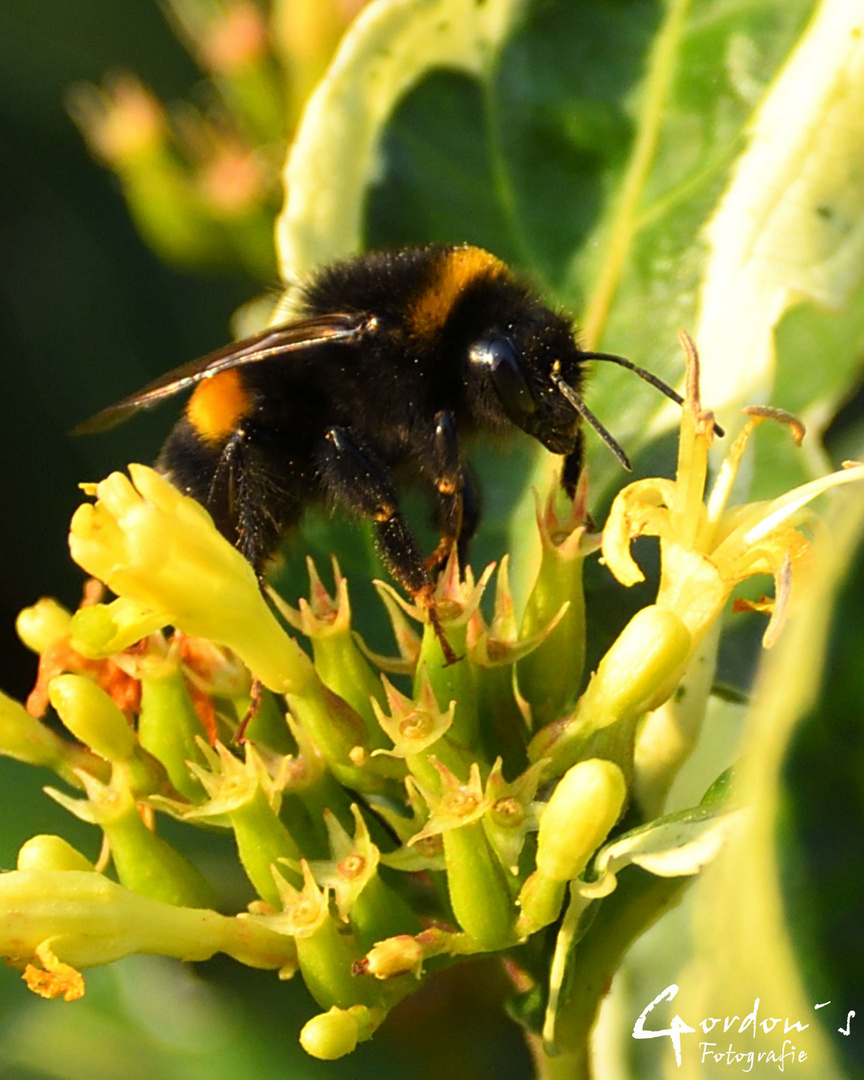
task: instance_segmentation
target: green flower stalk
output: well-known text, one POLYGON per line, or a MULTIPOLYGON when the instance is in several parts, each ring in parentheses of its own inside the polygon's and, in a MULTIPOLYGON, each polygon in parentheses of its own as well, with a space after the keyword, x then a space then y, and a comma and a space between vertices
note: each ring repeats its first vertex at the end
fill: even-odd
POLYGON ((358 1004, 373 1005, 386 1009, 388 997, 393 995, 368 979, 357 979, 352 972, 361 955, 351 940, 343 935, 329 908, 329 890, 321 890, 313 878, 308 863, 302 863, 303 889, 295 889, 277 871, 275 879, 281 898, 281 913, 269 920, 270 925, 293 938, 296 944, 299 967, 309 991, 321 1007, 328 1009, 335 1005, 343 1010, 358 1004))
MULTIPOLYGON (((280 895, 274 880, 274 867, 282 860, 300 860, 301 850, 278 815, 281 798, 281 777, 271 778, 261 757, 250 743, 245 746, 245 762, 240 761, 218 742, 215 749, 201 747, 209 768, 190 764, 190 768, 209 797, 207 802, 189 809, 176 804, 172 808, 177 815, 189 820, 227 819, 233 831, 241 863, 247 876, 261 898, 277 911, 280 906, 280 895)), ((283 874, 300 885, 300 874, 283 868, 283 874)))
POLYGON ((146 896, 171 904, 188 907, 215 907, 216 899, 212 886, 189 860, 148 828, 133 797, 125 769, 114 766, 110 784, 105 785, 83 772, 81 778, 88 798, 86 802, 72 798, 52 788, 45 789, 52 798, 80 819, 101 826, 110 848, 113 864, 119 879, 127 887, 146 896))
MULTIPOLYGON (((468 650, 474 669, 479 744, 484 749, 486 761, 502 754, 515 768, 527 765, 526 745, 529 727, 531 706, 514 684, 514 672, 518 662, 527 660, 542 650, 547 639, 566 620, 570 604, 566 600, 549 620, 535 625, 536 619, 523 619, 522 634, 517 629, 516 615, 509 579, 509 555, 502 559, 497 575, 493 616, 488 626, 479 607, 474 611, 468 624, 468 650)), ((576 671, 558 663, 557 671, 566 680, 574 676, 576 671)), ((544 575, 541 567, 537 583, 544 575)), ((536 598, 536 584, 531 596, 536 598)), ((535 609, 534 616, 541 614, 535 609)))
POLYGON ((421 923, 410 907, 395 890, 382 879, 379 873, 380 852, 371 840, 368 827, 355 803, 351 808, 355 823, 354 837, 350 836, 331 812, 325 815, 330 842, 331 858, 328 862, 311 864, 315 879, 332 888, 337 909, 343 920, 349 922, 359 948, 366 949, 376 942, 400 932, 417 933, 421 923))
MULTIPOLYGON (((457 702, 449 734, 454 741, 468 747, 475 742, 477 730, 476 686, 472 671, 468 665, 450 661, 444 654, 438 633, 422 607, 404 603, 396 592, 390 592, 408 614, 425 625, 416 667, 414 681, 415 694, 420 692, 423 680, 427 679, 440 706, 453 701, 457 702)), ((494 570, 494 566, 487 567, 476 584, 470 567, 465 567, 463 577, 454 550, 450 556, 434 590, 434 595, 439 621, 451 650, 456 658, 464 658, 468 644, 468 625, 477 610, 484 591, 494 570)))
POLYGON ((141 680, 141 708, 138 725, 138 735, 141 745, 163 764, 176 789, 190 799, 195 800, 201 797, 201 788, 190 772, 190 763, 203 761, 197 740, 204 738, 207 732, 196 710, 182 671, 175 658, 167 658, 142 663, 139 668, 141 680))
POLYGON ((530 640, 534 634, 545 633, 545 640, 518 662, 517 669, 519 691, 531 709, 532 729, 536 729, 556 719, 568 704, 574 688, 579 684, 584 666, 586 625, 582 575, 584 559, 597 545, 588 536, 585 524, 588 477, 584 478, 566 516, 556 513, 555 497, 551 494, 544 507, 537 496, 537 519, 541 540, 541 565, 522 617, 521 636, 530 640))
POLYGON ((413 838, 412 843, 441 833, 450 902, 459 925, 482 949, 494 950, 511 941, 514 911, 510 889, 503 867, 494 852, 483 827, 483 819, 492 806, 492 800, 483 792, 479 767, 476 763, 472 765, 467 783, 462 783, 443 763, 431 758, 440 775, 440 792, 420 789, 431 813, 423 830, 413 838))

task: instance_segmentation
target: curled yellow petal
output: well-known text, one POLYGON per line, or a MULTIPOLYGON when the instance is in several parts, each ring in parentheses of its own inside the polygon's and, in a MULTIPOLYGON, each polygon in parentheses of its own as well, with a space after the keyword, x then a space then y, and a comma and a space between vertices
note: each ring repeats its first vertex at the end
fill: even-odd
POLYGON ((645 580, 644 575, 630 554, 630 545, 635 538, 641 535, 662 535, 669 518, 668 509, 674 505, 676 487, 674 482, 657 478, 635 481, 628 485, 616 496, 603 530, 602 547, 603 559, 617 580, 626 586, 631 586, 645 580))

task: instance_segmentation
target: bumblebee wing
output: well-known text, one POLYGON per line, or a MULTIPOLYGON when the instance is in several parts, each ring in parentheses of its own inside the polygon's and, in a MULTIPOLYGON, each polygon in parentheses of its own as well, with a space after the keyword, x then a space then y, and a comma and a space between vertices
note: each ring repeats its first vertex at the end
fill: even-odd
POLYGON ((134 394, 107 408, 75 427, 71 433, 75 435, 102 432, 122 422, 139 410, 148 408, 222 371, 331 342, 349 342, 374 328, 375 320, 372 316, 342 313, 317 316, 270 328, 256 335, 231 344, 179 367, 167 373, 134 394))

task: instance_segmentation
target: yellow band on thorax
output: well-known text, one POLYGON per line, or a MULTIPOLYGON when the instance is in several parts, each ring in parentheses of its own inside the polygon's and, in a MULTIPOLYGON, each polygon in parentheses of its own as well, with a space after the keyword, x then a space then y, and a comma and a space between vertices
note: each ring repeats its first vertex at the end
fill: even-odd
POLYGON ((467 246, 457 248, 445 254, 434 268, 431 279, 410 304, 408 310, 409 326, 418 337, 427 337, 433 335, 444 326, 455 304, 466 287, 481 277, 492 278, 509 274, 506 265, 493 255, 481 248, 467 246))

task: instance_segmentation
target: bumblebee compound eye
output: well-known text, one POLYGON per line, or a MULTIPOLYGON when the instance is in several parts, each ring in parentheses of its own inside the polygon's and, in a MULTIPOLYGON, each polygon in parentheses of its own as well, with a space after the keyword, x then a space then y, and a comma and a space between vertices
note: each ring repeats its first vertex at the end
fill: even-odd
POLYGON ((537 403, 521 370, 517 347, 509 337, 501 334, 491 334, 476 342, 471 348, 469 354, 472 367, 487 373, 505 411, 513 422, 521 426, 525 420, 537 411, 537 403))

